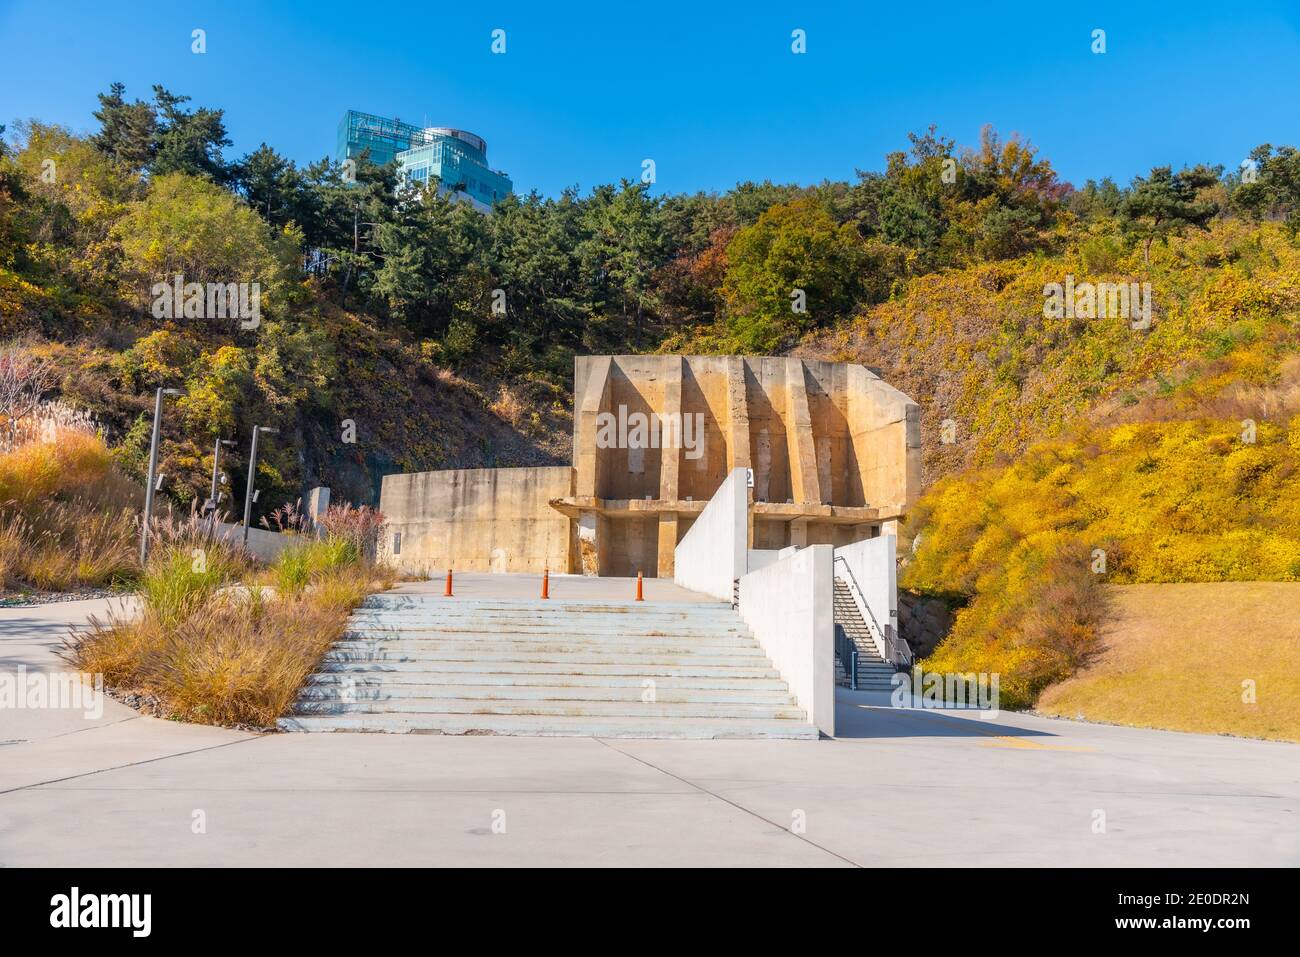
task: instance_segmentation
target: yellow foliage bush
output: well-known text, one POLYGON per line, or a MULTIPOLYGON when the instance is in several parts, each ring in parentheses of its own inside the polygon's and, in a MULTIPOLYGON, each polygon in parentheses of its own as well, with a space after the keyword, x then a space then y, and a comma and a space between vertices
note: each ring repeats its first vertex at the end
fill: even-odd
POLYGON ((1088 659, 1095 643, 1104 583, 1199 581, 1300 581, 1300 454, 1287 429, 1261 422, 1252 437, 1236 422, 1193 420, 1124 424, 1034 446, 1012 465, 953 476, 936 483, 914 511, 906 527, 914 543, 900 582, 906 588, 952 596, 966 605, 957 613, 951 633, 923 665, 926 671, 999 672, 1004 706, 1027 706, 1046 685, 1068 676, 1088 659))

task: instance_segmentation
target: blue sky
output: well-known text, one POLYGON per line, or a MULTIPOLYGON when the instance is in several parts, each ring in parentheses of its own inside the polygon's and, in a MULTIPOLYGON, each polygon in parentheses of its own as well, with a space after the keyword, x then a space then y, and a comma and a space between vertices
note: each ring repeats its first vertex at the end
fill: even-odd
POLYGON ((120 79, 131 96, 147 97, 155 81, 206 106, 224 108, 235 158, 265 142, 302 163, 333 152, 338 118, 347 107, 474 131, 488 140, 490 163, 509 172, 518 190, 554 194, 564 187, 638 178, 644 157, 656 160, 659 191, 721 190, 746 179, 802 183, 852 178, 855 168, 881 169, 885 152, 905 146, 907 132, 933 124, 963 145, 977 142, 981 125, 1027 136, 1071 182, 1111 175, 1123 182, 1155 165, 1212 162, 1235 166, 1259 142, 1300 144, 1300 3, 1094 3, 874 4, 736 3, 730 12, 705 3, 530 4, 304 3, 60 3, 49 0, 0 0, 0 123, 30 116, 91 131, 97 93, 120 79), (792 29, 807 31, 807 54, 790 53, 792 29), (191 30, 206 30, 207 54, 191 54, 191 30), (507 53, 490 53, 494 28, 506 29, 507 53), (1091 32, 1105 29, 1107 53, 1091 53, 1091 32))

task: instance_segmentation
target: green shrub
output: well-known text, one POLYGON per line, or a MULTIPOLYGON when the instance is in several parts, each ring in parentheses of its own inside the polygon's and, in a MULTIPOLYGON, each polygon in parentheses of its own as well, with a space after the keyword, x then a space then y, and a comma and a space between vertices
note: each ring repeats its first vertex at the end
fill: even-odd
POLYGON ((297 594, 313 580, 330 571, 359 563, 361 557, 359 548, 355 542, 341 537, 330 537, 322 540, 309 540, 293 544, 284 549, 275 560, 271 568, 273 580, 280 591, 286 594, 297 594))

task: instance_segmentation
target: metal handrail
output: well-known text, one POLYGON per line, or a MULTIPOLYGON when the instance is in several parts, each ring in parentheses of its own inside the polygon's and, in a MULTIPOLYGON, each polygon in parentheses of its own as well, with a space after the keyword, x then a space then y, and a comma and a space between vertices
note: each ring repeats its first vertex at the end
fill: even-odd
POLYGON ((898 668, 910 668, 913 662, 913 658, 910 648, 900 637, 895 634, 892 625, 882 628, 870 608, 847 560, 842 556, 836 555, 833 561, 842 563, 847 576, 844 580, 861 612, 883 659, 898 668))

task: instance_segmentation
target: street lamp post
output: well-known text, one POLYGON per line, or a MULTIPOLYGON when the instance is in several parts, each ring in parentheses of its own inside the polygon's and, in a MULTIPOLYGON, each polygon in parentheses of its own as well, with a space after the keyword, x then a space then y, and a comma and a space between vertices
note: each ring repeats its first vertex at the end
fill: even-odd
POLYGON ((278 429, 267 427, 255 427, 252 435, 243 525, 243 543, 245 548, 247 547, 254 491, 256 461, 259 433, 263 432, 270 433, 278 433, 278 429))
POLYGON ((179 389, 166 389, 159 387, 156 392, 155 408, 152 431, 150 453, 145 494, 145 502, 141 532, 140 559, 142 567, 147 560, 150 529, 156 480, 157 464, 159 448, 162 405, 164 396, 179 396, 185 394, 179 389))
POLYGON ((212 513, 214 520, 217 512, 218 500, 219 462, 220 450, 222 446, 234 447, 236 443, 232 440, 227 440, 218 438, 214 446, 214 463, 212 475, 210 500, 212 513))

